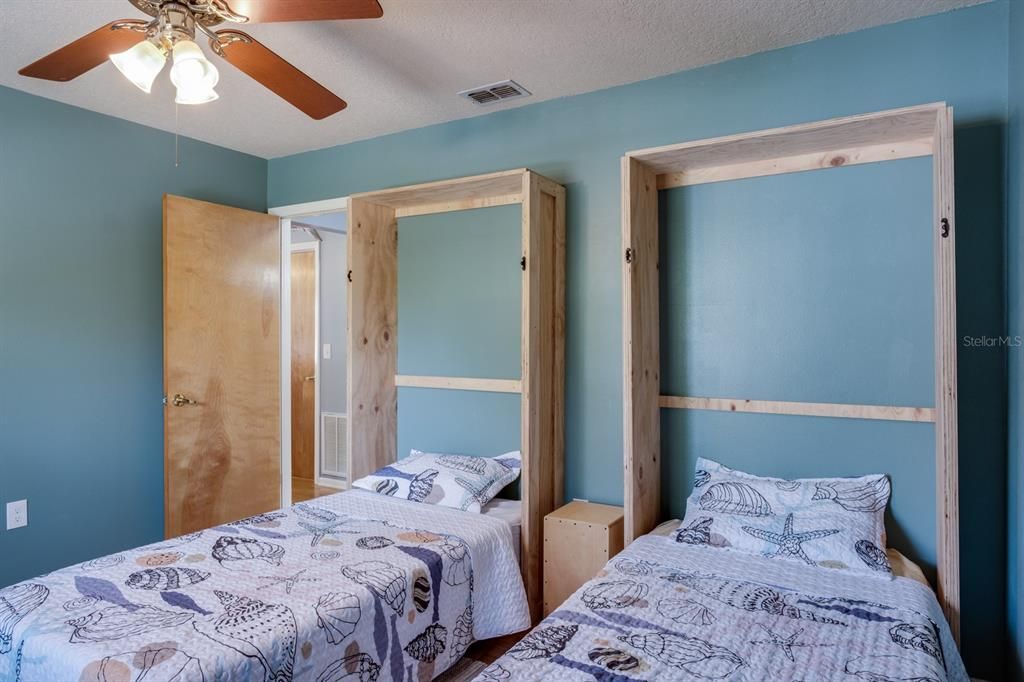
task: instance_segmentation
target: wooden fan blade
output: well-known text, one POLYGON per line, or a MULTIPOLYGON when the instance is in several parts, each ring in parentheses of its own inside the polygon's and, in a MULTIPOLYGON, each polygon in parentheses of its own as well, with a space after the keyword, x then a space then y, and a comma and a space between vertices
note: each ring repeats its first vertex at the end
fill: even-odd
POLYGON ((126 27, 133 26, 146 27, 148 22, 124 19, 112 22, 66 45, 20 70, 19 74, 24 76, 62 82, 69 81, 83 74, 106 61, 111 54, 126 50, 146 38, 144 34, 126 27), (116 29, 115 25, 125 27, 116 29))
POLYGON ((228 0, 228 4, 233 12, 248 17, 250 23, 259 23, 301 21, 341 20, 369 18, 379 18, 384 14, 378 0, 228 0))
POLYGON ((347 106, 346 102, 335 95, 294 66, 247 34, 228 29, 216 32, 220 40, 210 39, 211 48, 230 63, 312 118, 320 120, 340 111, 347 106))

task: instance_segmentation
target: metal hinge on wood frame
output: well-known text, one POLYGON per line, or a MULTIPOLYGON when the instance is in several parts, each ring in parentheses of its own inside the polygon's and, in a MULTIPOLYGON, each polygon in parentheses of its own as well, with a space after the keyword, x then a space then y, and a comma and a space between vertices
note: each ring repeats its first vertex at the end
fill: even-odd
POLYGON ((627 247, 625 250, 625 262, 630 265, 633 261, 633 251, 631 247, 627 247))
POLYGON ((520 262, 521 270, 525 272, 526 270, 526 258, 527 257, 523 256, 520 262))
POLYGON ((950 223, 948 218, 942 218, 940 222, 941 229, 940 236, 943 238, 948 238, 950 233, 950 223))

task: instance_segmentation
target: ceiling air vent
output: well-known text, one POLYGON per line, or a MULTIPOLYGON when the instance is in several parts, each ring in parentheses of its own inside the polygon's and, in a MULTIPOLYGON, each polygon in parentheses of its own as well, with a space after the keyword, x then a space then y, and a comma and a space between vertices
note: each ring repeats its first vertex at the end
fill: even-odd
POLYGON ((470 99, 479 105, 487 105, 514 98, 529 96, 531 93, 514 81, 507 80, 462 91, 457 95, 470 99))

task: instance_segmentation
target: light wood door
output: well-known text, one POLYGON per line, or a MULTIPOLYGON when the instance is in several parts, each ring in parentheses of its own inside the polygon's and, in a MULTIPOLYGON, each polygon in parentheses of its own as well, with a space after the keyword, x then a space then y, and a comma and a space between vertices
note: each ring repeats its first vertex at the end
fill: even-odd
POLYGON ((317 264, 315 251, 300 251, 291 253, 291 393, 292 397, 291 430, 292 452, 292 477, 313 480, 315 476, 315 435, 316 423, 315 404, 316 382, 316 358, 315 317, 317 264))
POLYGON ((277 217, 165 194, 164 201, 164 384, 168 404, 165 410, 165 533, 170 538, 276 508, 280 505, 280 241, 277 217))

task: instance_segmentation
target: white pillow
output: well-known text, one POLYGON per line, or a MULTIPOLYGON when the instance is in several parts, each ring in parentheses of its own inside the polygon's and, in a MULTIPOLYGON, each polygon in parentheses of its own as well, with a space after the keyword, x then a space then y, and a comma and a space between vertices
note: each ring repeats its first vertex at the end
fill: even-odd
POLYGON ((424 453, 414 449, 409 456, 354 482, 352 486, 386 495, 478 513, 484 505, 518 477, 521 469, 521 453, 517 450, 493 458, 462 455, 424 453))
POLYGON ((694 488, 687 501, 685 518, 675 536, 677 542, 721 547, 776 559, 793 560, 808 564, 880 576, 892 576, 885 550, 884 512, 892 489, 886 475, 872 475, 855 478, 803 479, 791 480, 760 477, 734 470, 713 461, 700 458, 697 462, 694 488))

